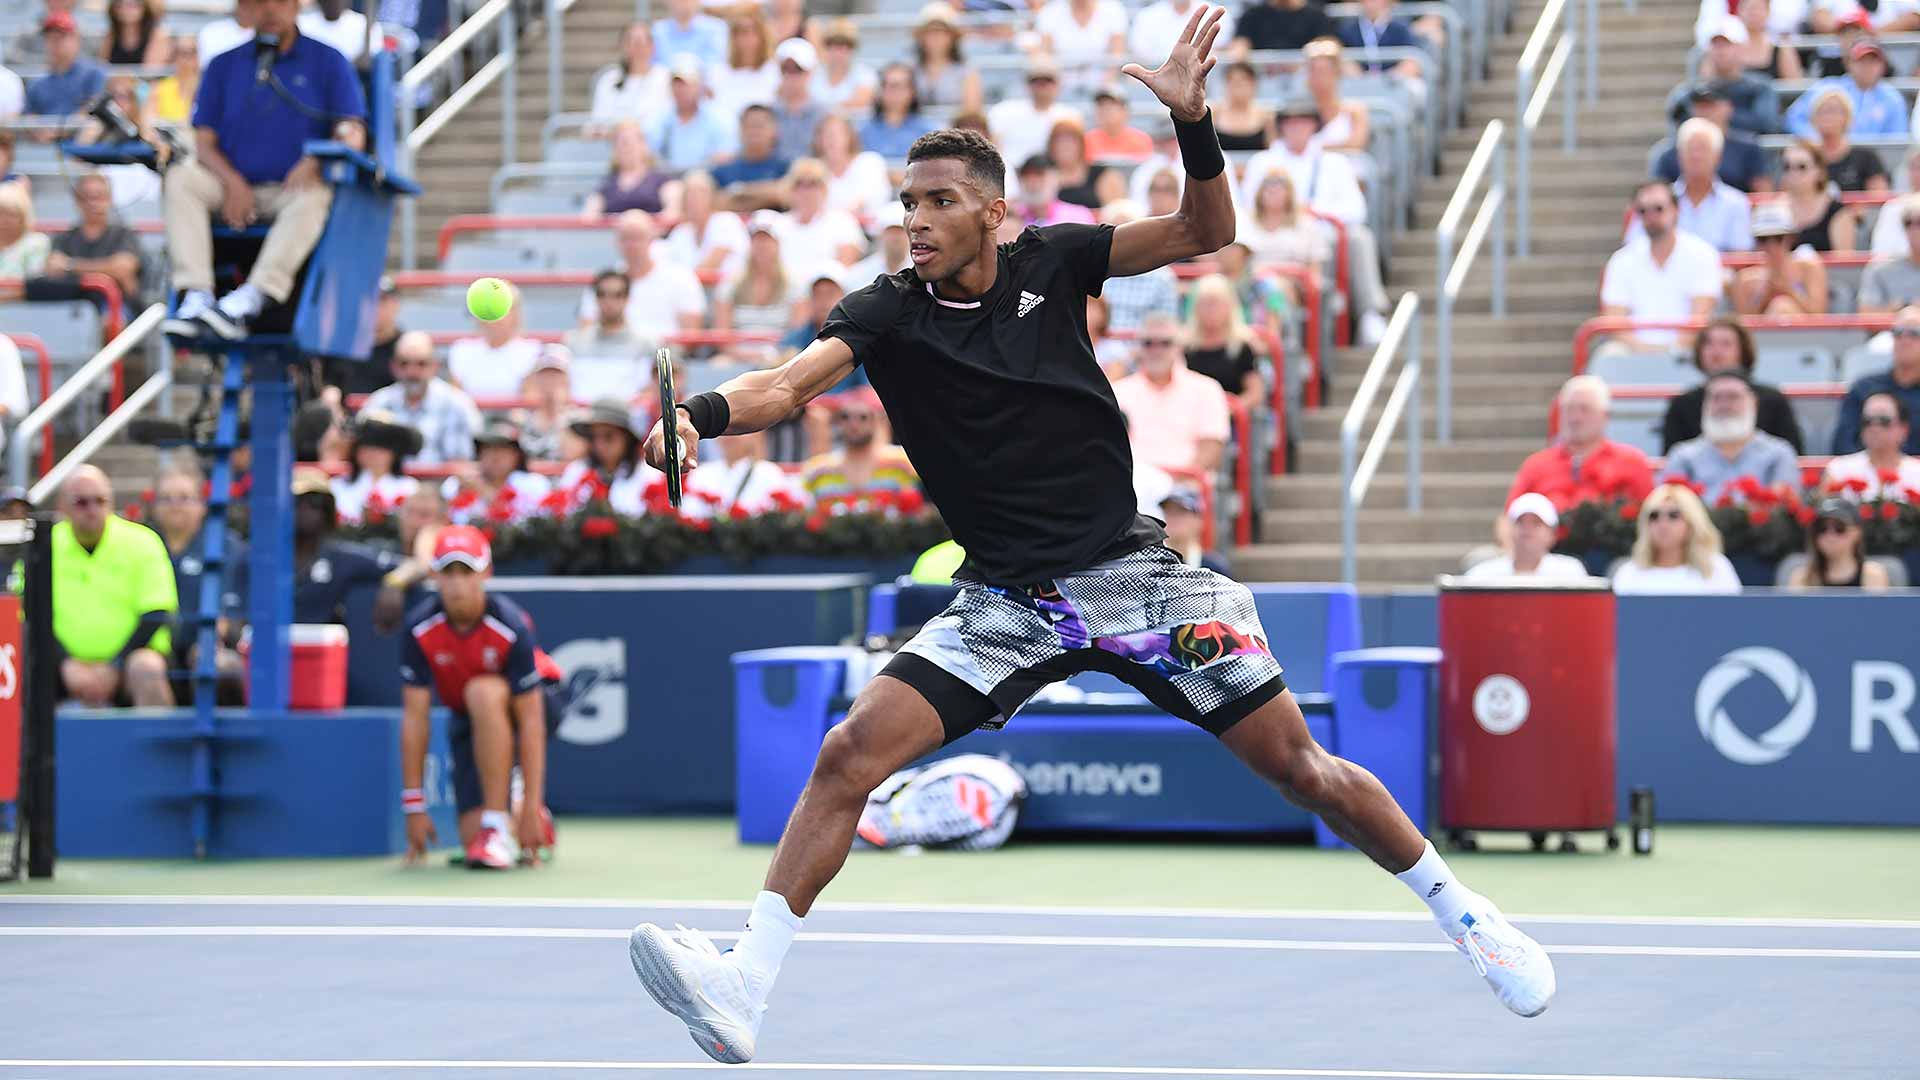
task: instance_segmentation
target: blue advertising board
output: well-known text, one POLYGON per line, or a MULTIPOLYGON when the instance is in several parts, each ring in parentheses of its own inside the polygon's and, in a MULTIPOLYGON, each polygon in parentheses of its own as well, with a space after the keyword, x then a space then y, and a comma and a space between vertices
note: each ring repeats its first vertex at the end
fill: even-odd
MULTIPOLYGON (((534 620, 538 639, 566 674, 562 711, 549 749, 548 801, 556 813, 726 813, 734 807, 734 736, 730 656, 735 652, 783 645, 839 643, 859 631, 855 613, 864 611, 865 574, 607 577, 501 577, 489 586, 519 603, 534 620)), ((365 615, 366 597, 350 601, 350 704, 396 707, 400 700, 397 635, 376 635, 365 615)))
POLYGON ((1662 820, 1920 825, 1920 734, 1916 734, 1916 671, 1920 671, 1920 596, 1769 595, 1733 597, 1624 597, 1618 605, 1618 776, 1622 789, 1652 787, 1662 820))

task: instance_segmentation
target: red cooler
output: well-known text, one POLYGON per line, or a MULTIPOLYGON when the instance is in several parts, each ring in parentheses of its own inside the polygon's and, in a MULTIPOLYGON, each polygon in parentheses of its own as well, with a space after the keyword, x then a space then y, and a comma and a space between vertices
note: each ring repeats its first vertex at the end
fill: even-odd
MULTIPOLYGON (((288 707, 293 710, 333 711, 343 708, 346 702, 348 676, 348 632, 346 627, 338 624, 294 624, 289 627, 290 658, 288 707)), ((239 649, 243 658, 247 656, 251 639, 250 626, 243 634, 239 649)))
POLYGON ((1613 830, 1616 822, 1616 664, 1615 599, 1606 581, 1594 578, 1531 585, 1510 581, 1489 583, 1442 577, 1438 603, 1440 674, 1441 824, 1449 830, 1575 831, 1613 830))

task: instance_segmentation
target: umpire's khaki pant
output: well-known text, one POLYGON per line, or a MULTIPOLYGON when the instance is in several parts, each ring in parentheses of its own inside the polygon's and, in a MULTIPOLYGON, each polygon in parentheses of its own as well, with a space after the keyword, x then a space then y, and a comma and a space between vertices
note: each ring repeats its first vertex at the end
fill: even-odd
MULTIPOLYGON (((292 292, 295 275, 322 236, 333 194, 332 187, 324 183, 294 191, 277 184, 254 185, 257 215, 273 219, 248 281, 274 301, 285 302, 292 292)), ((195 160, 169 168, 164 181, 165 224, 175 289, 213 291, 213 247, 211 229, 225 196, 218 176, 195 160)))

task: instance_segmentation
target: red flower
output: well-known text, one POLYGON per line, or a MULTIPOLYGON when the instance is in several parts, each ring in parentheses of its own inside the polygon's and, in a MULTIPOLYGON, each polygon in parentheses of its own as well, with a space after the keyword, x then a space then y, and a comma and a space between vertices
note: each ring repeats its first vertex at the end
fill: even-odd
POLYGON ((1840 486, 1843 490, 1854 493, 1863 493, 1867 491, 1869 484, 1866 480, 1859 478, 1850 478, 1842 483, 1840 486))
POLYGON ((1823 479, 1824 471, 1821 466, 1805 466, 1802 471, 1802 486, 1809 488, 1817 487, 1823 479))
POLYGON ((1899 504, 1892 502, 1883 502, 1880 507, 1880 515, 1884 521, 1895 521, 1900 516, 1900 508, 1899 504))
POLYGON ((580 533, 584 538, 598 540, 614 536, 618 530, 618 524, 613 518, 602 516, 594 516, 583 519, 580 525, 580 533))
POLYGON ((1735 480, 1734 485, 1739 492, 1750 496, 1760 490, 1760 486, 1756 477, 1749 475, 1742 475, 1735 480))
POLYGON ((480 497, 478 493, 470 489, 463 489, 449 504, 450 509, 457 510, 464 510, 472 507, 480 501, 480 497))
POLYGON ((1903 493, 1907 501, 1912 502, 1920 502, 1920 487, 1905 487, 1903 493))
POLYGON ((369 502, 364 511, 362 517, 363 524, 367 526, 377 526, 383 523, 388 516, 384 510, 369 502))
POLYGON ((897 497, 897 504, 902 513, 911 515, 920 513, 925 507, 925 498, 922 492, 916 488, 909 488, 901 491, 897 497))
POLYGON ((774 509, 779 512, 789 512, 799 508, 801 504, 800 500, 784 490, 776 490, 770 496, 770 501, 774 509))
POLYGON ((817 513, 808 518, 804 525, 805 529, 811 533, 820 533, 824 528, 826 523, 826 519, 824 515, 817 513))
POLYGON ((1761 527, 1771 520, 1772 512, 1766 509, 1749 509, 1748 514, 1748 522, 1754 527, 1761 527))
MULTIPOLYGON (((695 496, 711 506, 718 506, 722 501, 722 496, 716 493, 708 491, 694 491, 685 493, 695 496)), ((664 483, 662 480, 662 486, 664 490, 664 483)))
POLYGON ((1813 508, 1802 505, 1796 508, 1793 512, 1796 519, 1803 527, 1811 526, 1817 518, 1817 513, 1813 508))
POLYGON ((129 503, 122 509, 121 516, 127 520, 138 521, 142 519, 142 511, 139 503, 129 503))
POLYGON ((1877 471, 1878 480, 1882 486, 1890 487, 1900 482, 1900 476, 1897 470, 1893 469, 1881 469, 1877 471))
POLYGON ((712 525, 711 521, 704 519, 682 518, 683 522, 695 530, 702 533, 708 533, 712 530, 712 525))
POLYGON ((542 499, 539 505, 542 510, 556 514, 565 512, 569 505, 569 493, 563 490, 555 489, 542 499))
POLYGON ((490 525, 482 525, 477 529, 490 545, 495 541, 497 534, 496 530, 490 525))
POLYGON ((365 511, 370 515, 375 512, 383 512, 390 506, 380 493, 376 491, 370 493, 365 504, 365 511))
POLYGON ((1715 508, 1726 508, 1733 505, 1732 493, 1723 493, 1714 503, 1715 508))
POLYGON ((1639 504, 1628 503, 1620 507, 1619 515, 1623 520, 1630 521, 1636 520, 1640 511, 1639 504))
POLYGON ((139 496, 139 500, 143 503, 150 504, 155 500, 155 492, 153 488, 149 487, 142 490, 139 496))
POLYGON ((1780 501, 1780 496, 1772 490, 1756 484, 1755 489, 1748 494, 1751 502, 1762 505, 1770 505, 1780 501))
POLYGON ((752 516, 746 508, 738 504, 728 509, 728 516, 734 520, 745 520, 752 516))
POLYGON ((497 500, 487 508, 486 516, 488 520, 498 523, 506 523, 514 519, 516 515, 514 504, 510 501, 503 501, 497 500))
POLYGON ((1672 482, 1677 482, 1691 490, 1695 494, 1703 497, 1707 487, 1703 483, 1681 480, 1671 481, 1672 482))

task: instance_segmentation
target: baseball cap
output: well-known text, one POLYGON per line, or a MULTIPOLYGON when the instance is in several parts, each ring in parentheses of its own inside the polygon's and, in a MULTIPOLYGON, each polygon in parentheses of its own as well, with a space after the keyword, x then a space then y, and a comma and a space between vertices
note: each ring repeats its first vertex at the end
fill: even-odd
POLYGON ((1019 165, 1017 172, 1022 175, 1037 172, 1042 172, 1054 168, 1054 164, 1051 158, 1043 153, 1031 155, 1019 165))
POLYGON ((845 291, 846 287, 842 269, 838 263, 825 263, 806 279, 809 287, 823 281, 828 281, 845 291))
POLYGON ((1191 513, 1203 513, 1203 503, 1198 493, 1189 487, 1175 486, 1162 501, 1161 505, 1163 510, 1170 507, 1184 510, 1191 513))
POLYGON ((869 237, 878 237, 888 228, 905 228, 905 210, 898 202, 884 204, 870 215, 868 226, 869 237))
POLYGON ((750 235, 755 232, 767 232, 777 237, 781 235, 784 224, 784 217, 781 212, 765 208, 753 211, 748 220, 748 231, 750 235))
POLYGON ((1124 104, 1126 100, 1123 90, 1116 85, 1108 84, 1102 86, 1093 93, 1093 100, 1097 103, 1105 100, 1109 100, 1124 104))
POLYGON ((1060 68, 1056 61, 1049 55, 1042 54, 1036 56, 1030 61, 1026 74, 1026 81, 1030 82, 1040 79, 1050 79, 1056 81, 1060 79, 1060 68))
POLYGON ((56 11, 48 14, 41 22, 40 28, 43 33, 51 32, 78 33, 78 26, 72 14, 62 11, 56 11))
POLYGON ((1879 43, 1871 38, 1863 38, 1852 45, 1848 51, 1848 59, 1858 59, 1868 55, 1878 56, 1884 63, 1886 59, 1885 55, 1879 43))
POLYGON ((434 546, 431 567, 437 573, 455 565, 462 565, 476 572, 484 572, 490 568, 491 560, 490 546, 485 536, 475 527, 464 525, 451 525, 440 530, 434 546))
POLYGON ((1709 40, 1724 39, 1736 45, 1749 43, 1749 35, 1744 23, 1736 16, 1729 14, 1721 18, 1713 27, 1709 40))
POLYGON ((1754 204, 1751 215, 1751 233, 1757 239, 1776 236, 1790 236, 1797 233, 1790 210, 1783 201, 1768 201, 1754 204))
POLYGON ((819 60, 817 51, 811 43, 801 38, 788 38, 780 43, 775 52, 775 63, 791 62, 804 71, 812 72, 817 66, 819 60))
POLYGON ((1816 519, 1833 519, 1856 525, 1860 522, 1858 507, 1851 501, 1839 498, 1827 498, 1819 504, 1816 511, 1816 519))
POLYGON ((533 371, 550 370, 566 371, 570 369, 571 350, 563 344, 549 342, 542 346, 533 371))
POLYGON ((668 67, 672 78, 698 84, 702 82, 703 74, 698 58, 690 54, 682 53, 675 56, 668 67))
POLYGON ((1549 527, 1558 527, 1558 513, 1551 499, 1540 492, 1527 492, 1515 498, 1507 508, 1506 515, 1509 521, 1518 521, 1520 517, 1530 514, 1538 517, 1549 527))

